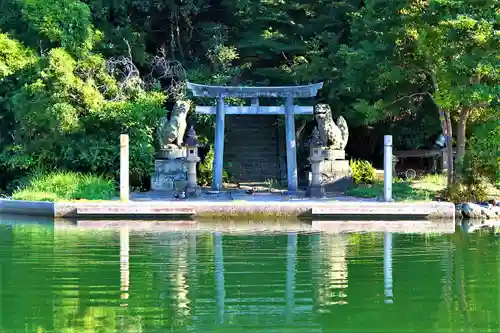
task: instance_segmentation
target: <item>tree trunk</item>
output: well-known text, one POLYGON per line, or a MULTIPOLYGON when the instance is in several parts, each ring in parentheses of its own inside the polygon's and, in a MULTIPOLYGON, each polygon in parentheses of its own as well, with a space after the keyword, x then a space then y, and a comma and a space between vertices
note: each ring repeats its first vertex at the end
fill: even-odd
POLYGON ((465 154, 466 138, 466 128, 468 119, 470 112, 470 108, 463 108, 460 113, 457 131, 457 147, 455 163, 455 169, 462 162, 465 154))
POLYGON ((450 116, 448 112, 443 110, 436 104, 438 108, 441 125, 443 133, 446 139, 447 171, 447 186, 449 190, 454 183, 453 168, 453 159, 452 136, 452 129, 450 116))
POLYGON ((448 187, 451 188, 451 186, 455 184, 455 176, 453 158, 453 133, 451 119, 449 112, 445 112, 445 117, 447 130, 448 134, 446 139, 447 149, 447 153, 448 157, 447 161, 448 175, 448 187))
POLYGON ((307 120, 306 119, 302 119, 299 126, 297 128, 296 133, 296 137, 299 142, 300 142, 301 138, 302 138, 302 134, 307 124, 307 120))

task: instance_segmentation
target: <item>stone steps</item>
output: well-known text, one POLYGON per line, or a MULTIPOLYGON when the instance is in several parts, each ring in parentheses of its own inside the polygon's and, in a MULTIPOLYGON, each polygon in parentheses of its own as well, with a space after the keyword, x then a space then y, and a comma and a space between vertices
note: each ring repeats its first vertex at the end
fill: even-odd
POLYGON ((233 116, 226 117, 226 139, 224 157, 224 164, 226 169, 235 181, 246 182, 263 182, 269 179, 281 180, 281 172, 279 159, 277 117, 275 116, 247 115, 233 116))

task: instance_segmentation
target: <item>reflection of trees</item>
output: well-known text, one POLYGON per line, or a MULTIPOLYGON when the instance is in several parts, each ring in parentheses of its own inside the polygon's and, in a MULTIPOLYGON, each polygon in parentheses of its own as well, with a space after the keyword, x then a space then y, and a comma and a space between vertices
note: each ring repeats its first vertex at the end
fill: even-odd
POLYGON ((39 225, 15 225, 8 227, 0 226, 0 250, 0 289, 1 319, 0 324, 4 332, 38 332, 51 331, 53 327, 51 318, 52 314, 51 293, 52 284, 51 267, 53 267, 53 239, 54 233, 52 228, 39 225))
POLYGON ((225 320, 220 330, 255 324, 268 331, 302 326, 299 331, 315 331, 314 323, 320 323, 325 331, 371 331, 472 332, 499 332, 498 325, 500 321, 498 239, 490 233, 442 235, 393 235, 392 285, 396 301, 392 304, 384 304, 387 279, 384 267, 384 234, 330 235, 325 234, 264 236, 202 235, 175 233, 136 234, 124 229, 120 232, 63 231, 33 225, 25 226, 0 227, 0 332, 92 332, 211 331, 217 318, 217 296, 224 296, 222 312, 225 320), (217 278, 224 283, 224 292, 220 293, 216 285, 217 278), (122 298, 127 291, 129 299, 122 298))
POLYGON ((54 255, 57 263, 54 270, 54 309, 53 318, 55 331, 64 333, 91 332, 117 332, 117 327, 116 319, 120 301, 119 278, 120 265, 119 258, 119 236, 113 232, 103 232, 95 233, 71 230, 60 230, 55 235, 54 255))
POLYGON ((482 231, 469 234, 459 232, 450 237, 454 246, 454 278, 455 296, 452 307, 456 310, 448 315, 453 317, 451 321, 457 329, 465 327, 467 331, 472 332, 484 331, 489 332, 499 332, 500 311, 499 260, 498 256, 499 244, 495 236, 486 231, 482 231))

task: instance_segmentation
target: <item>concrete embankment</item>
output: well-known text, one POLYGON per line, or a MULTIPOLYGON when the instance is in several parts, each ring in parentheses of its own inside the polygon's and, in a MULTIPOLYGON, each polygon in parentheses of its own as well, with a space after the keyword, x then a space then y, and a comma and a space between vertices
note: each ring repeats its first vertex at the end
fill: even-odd
POLYGON ((187 218, 239 219, 266 218, 321 220, 368 220, 372 221, 403 220, 455 220, 455 207, 452 203, 442 202, 397 202, 393 203, 370 201, 341 201, 299 200, 280 201, 206 200, 191 201, 187 200, 155 201, 131 201, 126 203, 115 201, 87 202, 33 202, 10 200, 0 200, 0 213, 7 214, 17 214, 63 218, 139 218, 146 219, 155 218, 182 219, 187 218))

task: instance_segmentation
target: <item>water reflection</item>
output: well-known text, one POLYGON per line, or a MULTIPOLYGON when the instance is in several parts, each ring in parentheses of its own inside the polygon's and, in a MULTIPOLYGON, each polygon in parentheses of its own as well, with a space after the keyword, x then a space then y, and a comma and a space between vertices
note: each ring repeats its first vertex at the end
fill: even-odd
POLYGON ((499 301, 500 287, 499 240, 497 235, 488 231, 466 234, 460 231, 452 235, 436 234, 363 233, 337 234, 292 231, 283 233, 236 234, 224 232, 164 232, 137 230, 125 226, 115 229, 56 228, 46 225, 12 223, 0 226, 0 332, 204 332, 217 331, 246 332, 371 332, 375 331, 422 332, 499 331, 500 313, 499 301))
POLYGON ((224 268, 224 262, 222 242, 222 236, 220 232, 216 232, 214 236, 214 265, 215 287, 215 294, 217 311, 216 312, 216 320, 217 324, 223 324, 224 322, 225 293, 224 268))
POLYGON ((122 306, 126 306, 128 305, 127 301, 129 297, 129 278, 130 274, 129 267, 129 230, 127 226, 120 229, 120 278, 121 284, 120 288, 121 292, 121 299, 125 301, 123 301, 122 306))
POLYGON ((314 240, 319 243, 314 245, 313 259, 315 263, 315 268, 312 274, 318 274, 316 280, 318 285, 315 297, 318 311, 323 312, 327 311, 333 305, 344 305, 348 303, 348 281, 347 248, 349 244, 349 235, 334 235, 336 234, 322 235, 317 234, 314 240))
POLYGON ((285 305, 285 317, 288 324, 292 322, 293 318, 294 302, 295 278, 296 270, 297 242, 297 234, 293 232, 287 235, 286 270, 286 282, 285 305))
POLYGON ((385 303, 393 303, 393 298, 392 265, 392 233, 385 232, 384 235, 384 285, 385 303))

